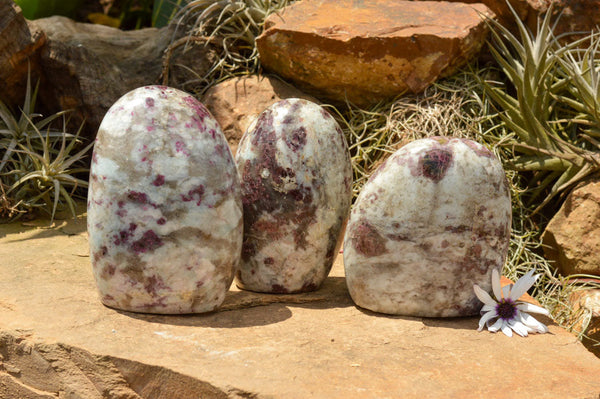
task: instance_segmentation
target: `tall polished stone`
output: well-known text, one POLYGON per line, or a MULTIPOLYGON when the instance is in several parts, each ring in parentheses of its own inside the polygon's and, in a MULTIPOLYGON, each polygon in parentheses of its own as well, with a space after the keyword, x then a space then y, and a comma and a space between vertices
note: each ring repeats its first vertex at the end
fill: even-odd
POLYGON ((163 86, 146 86, 127 93, 110 108, 99 129, 92 161, 88 202, 88 228, 93 269, 102 302, 108 306, 129 311, 157 313, 197 313, 215 310, 222 302, 233 278, 233 271, 239 261, 242 241, 242 207, 239 180, 230 150, 218 124, 202 104, 189 94, 163 86))

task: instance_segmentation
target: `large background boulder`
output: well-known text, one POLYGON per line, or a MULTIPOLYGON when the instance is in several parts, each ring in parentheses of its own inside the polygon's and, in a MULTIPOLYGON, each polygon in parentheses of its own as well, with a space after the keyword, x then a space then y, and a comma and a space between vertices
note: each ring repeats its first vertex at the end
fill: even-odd
POLYGON ((600 179, 597 178, 575 189, 569 194, 561 208, 549 223, 543 235, 544 251, 548 259, 554 261, 562 275, 581 274, 591 274, 600 276, 600 179))
POLYGON ((286 7, 281 13, 272 15, 265 21, 265 30, 257 40, 260 59, 264 68, 292 81, 301 89, 316 96, 343 103, 347 100, 359 106, 366 106, 407 91, 419 93, 438 78, 450 75, 479 52, 488 30, 482 16, 493 16, 492 12, 484 5, 425 1, 401 1, 381 0, 363 1, 341 0, 305 0, 286 7))
MULTIPOLYGON (((531 7, 528 11, 525 21, 532 33, 536 31, 539 19, 548 11, 551 4, 553 4, 552 14, 558 18, 554 31, 556 35, 572 32, 579 33, 590 33, 593 29, 597 31, 600 24, 600 0, 526 0, 531 7)), ((569 36, 566 39, 576 39, 579 35, 569 36)))
MULTIPOLYGON (((582 290, 573 292, 569 298, 569 302, 573 310, 570 316, 569 324, 573 332, 585 334, 581 342, 593 353, 600 358, 600 346, 596 345, 600 340, 600 289, 591 289, 589 290, 582 290)), ((600 278, 595 282, 600 284, 600 278)))
MULTIPOLYGON (((85 119, 84 136, 93 138, 104 115, 110 106, 125 93, 140 86, 160 83, 165 51, 172 41, 177 38, 171 28, 149 28, 127 31, 100 25, 76 22, 66 17, 57 16, 29 21, 24 18, 19 7, 11 0, 0 0, 0 99, 16 112, 23 105, 28 71, 30 69, 33 84, 41 82, 35 110, 46 116, 62 110, 72 110, 69 129, 74 132, 85 119)), ((202 76, 210 67, 215 54, 211 46, 192 45, 179 47, 170 57, 170 86, 184 88, 198 75, 202 76)), ((185 34, 181 29, 179 35, 185 34)))
MULTIPOLYGON (((124 31, 106 26, 75 22, 65 17, 56 16, 34 21, 35 26, 46 33, 48 40, 41 53, 40 63, 44 74, 40 94, 40 100, 48 112, 56 112, 62 109, 74 109, 73 122, 78 124, 85 120, 87 136, 93 136, 106 112, 111 105, 124 94, 138 87, 160 83, 163 62, 163 56, 173 37, 173 32, 167 28, 148 28, 130 31, 124 31)), ((195 69, 200 73, 208 68, 206 53, 201 46, 194 46, 194 62, 188 61, 188 66, 195 69)))

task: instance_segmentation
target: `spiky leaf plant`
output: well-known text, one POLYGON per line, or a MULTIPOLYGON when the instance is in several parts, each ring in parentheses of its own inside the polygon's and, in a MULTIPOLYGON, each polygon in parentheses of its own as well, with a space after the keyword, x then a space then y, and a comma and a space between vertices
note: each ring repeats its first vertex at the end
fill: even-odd
MULTIPOLYGON (((42 147, 42 152, 38 153, 33 147, 31 138, 26 136, 26 143, 20 143, 15 151, 22 155, 18 160, 13 160, 10 172, 5 173, 4 176, 15 176, 15 181, 5 193, 28 208, 43 207, 48 208, 51 215, 50 223, 53 222, 59 202, 64 201, 75 218, 76 216, 75 203, 73 199, 74 192, 77 187, 87 188, 88 182, 75 176, 79 173, 86 173, 89 169, 79 164, 93 145, 92 142, 74 154, 71 154, 81 142, 79 138, 83 124, 74 136, 68 135, 64 130, 60 142, 60 147, 55 152, 48 130, 44 135, 30 119, 29 121, 42 147), (70 193, 66 188, 71 188, 70 193)), ((63 118, 63 128, 68 124, 63 118)))
POLYGON ((548 10, 535 35, 529 32, 512 7, 511 7, 519 33, 519 38, 513 35, 510 30, 493 20, 489 20, 492 34, 491 52, 512 85, 516 95, 512 95, 504 85, 491 81, 482 79, 481 82, 496 105, 501 111, 500 115, 506 125, 513 133, 505 140, 505 144, 511 147, 514 153, 509 165, 520 171, 533 171, 533 177, 529 184, 532 202, 540 194, 545 193, 546 197, 540 201, 534 212, 539 210, 558 194, 563 192, 587 176, 600 170, 600 159, 597 146, 589 150, 587 143, 577 130, 567 128, 568 123, 557 114, 562 105, 559 101, 572 83, 575 70, 565 69, 566 74, 559 73, 559 67, 567 65, 560 60, 566 56, 584 40, 574 42, 565 46, 561 46, 558 38, 554 36, 551 21, 552 9, 548 10))
POLYGON ((168 48, 163 69, 163 83, 168 84, 168 73, 171 53, 178 47, 194 42, 199 42, 205 45, 215 44, 219 51, 217 60, 206 74, 197 78, 203 91, 212 85, 232 76, 257 72, 259 67, 258 53, 255 40, 262 31, 263 24, 266 17, 295 1, 293 0, 192 0, 182 8, 174 19, 178 27, 186 30, 187 36, 173 42, 168 48))
MULTIPOLYGON (((2 123, 0 125, 0 149, 5 150, 0 161, 0 173, 5 169, 9 161, 15 155, 15 150, 19 145, 25 143, 28 139, 33 147, 31 148, 41 149, 40 143, 36 143, 37 135, 35 130, 42 130, 47 127, 55 120, 69 111, 62 111, 45 118, 34 123, 32 122, 43 115, 34 112, 38 92, 39 82, 32 91, 30 74, 28 73, 24 104, 17 118, 4 103, 0 100, 0 119, 2 123)), ((47 132, 49 138, 53 139, 62 137, 66 133, 58 131, 51 130, 47 132)))
POLYGON ((30 76, 28 75, 24 104, 17 118, 4 103, 0 101, 0 173, 0 219, 5 221, 17 218, 35 208, 47 208, 53 221, 59 203, 65 203, 74 215, 75 209, 73 198, 76 187, 87 187, 87 182, 76 177, 76 173, 85 173, 89 170, 80 163, 92 144, 73 154, 82 143, 79 137, 81 129, 74 135, 65 131, 67 124, 65 116, 69 111, 61 111, 45 118, 35 112, 35 106, 38 86, 32 88, 30 76), (53 128, 62 117, 62 130, 53 128), (70 188, 70 193, 65 187, 70 188))
POLYGON ((559 101, 569 107, 572 115, 568 121, 580 128, 582 132, 581 136, 591 144, 591 149, 596 150, 600 147, 600 95, 600 32, 591 32, 589 36, 583 38, 584 43, 589 44, 584 48, 574 48, 567 51, 559 59, 561 67, 559 71, 565 80, 569 82, 566 94, 556 97, 559 101))

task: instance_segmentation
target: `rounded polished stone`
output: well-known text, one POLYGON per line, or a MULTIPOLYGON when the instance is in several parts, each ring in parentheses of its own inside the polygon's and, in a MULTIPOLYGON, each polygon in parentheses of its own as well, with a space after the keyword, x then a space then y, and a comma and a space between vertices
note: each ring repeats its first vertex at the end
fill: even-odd
POLYGON ((288 99, 277 102, 262 113, 242 138, 235 157, 242 183, 244 215, 244 238, 241 263, 236 273, 237 284, 244 289, 262 292, 280 293, 303 292, 316 290, 328 275, 341 244, 343 227, 346 223, 352 196, 352 170, 347 146, 343 133, 337 123, 328 112, 317 104, 302 99, 288 99))
POLYGON ((243 226, 240 185, 232 155, 218 124, 202 104, 192 96, 176 89, 160 86, 146 86, 127 93, 109 109, 99 128, 92 161, 88 199, 88 228, 93 271, 102 302, 108 306, 129 311, 157 313, 197 313, 215 310, 222 302, 233 278, 233 271, 240 259, 243 226))
POLYGON ((478 313, 482 305, 474 294, 473 283, 490 291, 492 268, 501 269, 505 261, 510 240, 511 222, 511 205, 509 189, 501 163, 491 152, 478 143, 466 139, 437 137, 415 141, 399 149, 375 171, 363 188, 352 210, 344 242, 344 260, 347 283, 351 296, 357 305, 377 312, 413 316, 444 317, 473 315, 478 313))

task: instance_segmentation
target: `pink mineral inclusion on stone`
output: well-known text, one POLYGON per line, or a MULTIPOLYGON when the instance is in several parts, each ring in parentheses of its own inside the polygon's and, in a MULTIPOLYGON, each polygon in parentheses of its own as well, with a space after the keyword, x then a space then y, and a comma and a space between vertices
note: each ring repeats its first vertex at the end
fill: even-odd
POLYGON ((176 152, 180 152, 184 154, 185 156, 189 156, 190 155, 186 148, 185 144, 183 142, 179 141, 178 140, 175 144, 176 152))
POLYGON ((185 202, 189 202, 197 198, 196 206, 200 206, 203 198, 204 190, 204 185, 200 185, 195 188, 191 190, 189 190, 187 194, 181 194, 181 199, 185 202))
POLYGON ((136 241, 131 245, 131 249, 136 253, 144 253, 155 250, 163 245, 163 243, 159 236, 152 230, 147 230, 140 239, 136 241))
POLYGON ((420 171, 424 177, 428 178, 437 183, 443 179, 447 171, 451 166, 453 162, 453 154, 450 148, 434 148, 427 151, 419 160, 420 171))
MULTIPOLYGON (((144 289, 151 294, 156 295, 158 289, 166 289, 171 290, 164 282, 161 276, 153 275, 147 279, 144 285, 144 289)), ((160 305, 163 306, 167 306, 161 303, 165 298, 161 298, 157 303, 152 304, 152 306, 160 305)))
POLYGON ((154 99, 150 97, 147 97, 145 101, 147 107, 154 107, 154 103, 155 103, 154 99))
POLYGON ((140 192, 133 191, 129 191, 127 197, 131 202, 143 204, 147 204, 149 201, 147 194, 140 192))
POLYGON ((117 234, 113 235, 114 240, 114 244, 118 246, 119 245, 127 243, 130 237, 132 237, 134 233, 137 228, 137 224, 131 223, 130 222, 128 230, 122 230, 117 234))
MULTIPOLYGON (((206 127, 204 124, 204 119, 210 115, 209 111, 205 108, 203 104, 194 97, 190 96, 183 98, 184 103, 196 112, 192 117, 193 124, 201 131, 204 132, 206 127)), ((185 124, 186 128, 191 128, 192 124, 189 123, 185 124)), ((215 137, 213 132, 213 138, 215 137)))
POLYGON ((162 186, 165 182, 165 176, 160 174, 159 173, 155 179, 152 184, 155 186, 162 186))

